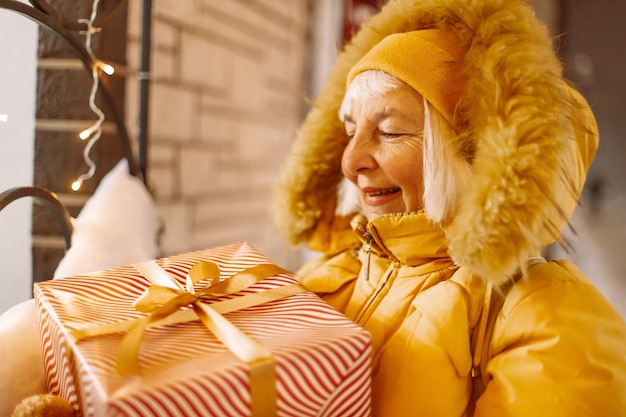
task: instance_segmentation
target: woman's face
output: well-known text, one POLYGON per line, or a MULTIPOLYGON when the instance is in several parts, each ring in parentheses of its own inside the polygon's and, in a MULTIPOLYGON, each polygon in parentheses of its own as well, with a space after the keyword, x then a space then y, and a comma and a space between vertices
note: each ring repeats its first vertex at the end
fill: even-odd
POLYGON ((345 177, 357 186, 359 197, 365 216, 370 220, 379 214, 416 211, 423 208, 423 157, 422 150, 423 146, 424 114, 423 97, 410 87, 403 84, 401 87, 386 93, 381 98, 353 103, 352 110, 345 116, 345 127, 350 140, 343 154, 342 163, 342 170, 345 177))

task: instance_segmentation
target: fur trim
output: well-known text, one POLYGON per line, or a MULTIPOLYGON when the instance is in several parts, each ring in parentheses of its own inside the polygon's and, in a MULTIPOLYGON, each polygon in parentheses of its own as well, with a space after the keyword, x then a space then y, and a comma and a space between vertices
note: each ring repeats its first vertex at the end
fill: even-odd
POLYGON ((506 280, 523 266, 527 258, 543 246, 556 240, 575 206, 597 143, 596 126, 587 104, 572 92, 562 77, 562 66, 555 54, 546 29, 535 17, 532 8, 521 0, 391 0, 381 11, 366 23, 339 57, 324 87, 301 127, 277 184, 273 207, 276 224, 292 243, 307 242, 331 201, 336 200, 337 186, 341 179, 340 160, 348 139, 337 116, 349 70, 368 50, 389 34, 419 29, 434 28, 453 30, 468 47, 463 70, 468 80, 458 109, 469 127, 463 134, 474 144, 473 178, 470 188, 461 200, 457 214, 446 227, 450 254, 456 261, 497 284, 506 280))

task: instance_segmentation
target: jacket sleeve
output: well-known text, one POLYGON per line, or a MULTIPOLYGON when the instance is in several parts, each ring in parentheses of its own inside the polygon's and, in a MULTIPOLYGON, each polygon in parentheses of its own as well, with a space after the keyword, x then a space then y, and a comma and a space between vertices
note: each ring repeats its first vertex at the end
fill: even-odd
POLYGON ((528 280, 522 280, 513 287, 498 318, 490 346, 491 358, 487 365, 488 382, 485 391, 476 404, 475 417, 570 416, 596 416, 611 417, 626 416, 626 324, 621 316, 579 271, 567 260, 536 266, 528 280))
POLYGON ((306 288, 322 297, 326 302, 344 314, 346 307, 354 289, 354 283, 361 266, 356 254, 361 244, 356 235, 352 230, 350 224, 351 217, 334 216, 319 224, 308 242, 308 248, 320 255, 318 257, 307 262, 297 271, 297 277, 306 288))
POLYGON ((354 289, 354 285, 360 268, 360 263, 352 250, 346 250, 334 255, 324 255, 316 259, 311 260, 302 266, 297 272, 297 277, 302 285, 304 285, 308 290, 317 294, 329 304, 340 312, 344 313, 354 289))

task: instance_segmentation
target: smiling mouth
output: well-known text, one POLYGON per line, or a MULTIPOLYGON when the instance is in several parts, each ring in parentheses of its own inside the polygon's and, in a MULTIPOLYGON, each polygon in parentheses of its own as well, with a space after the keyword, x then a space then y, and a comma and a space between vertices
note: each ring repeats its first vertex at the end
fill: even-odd
POLYGON ((379 191, 368 193, 367 194, 368 196, 373 197, 386 195, 391 194, 393 194, 400 191, 400 188, 398 187, 388 189, 379 191))

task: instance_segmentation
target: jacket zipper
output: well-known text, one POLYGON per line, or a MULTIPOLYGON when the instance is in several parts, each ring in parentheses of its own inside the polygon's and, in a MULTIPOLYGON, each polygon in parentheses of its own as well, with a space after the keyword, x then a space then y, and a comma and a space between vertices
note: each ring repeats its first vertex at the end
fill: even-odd
MULTIPOLYGON (((393 275, 396 268, 392 265, 397 264, 397 260, 381 246, 377 245, 376 250, 381 252, 381 257, 384 254, 388 255, 391 262, 390 267, 392 269, 387 269, 376 285, 377 287, 359 311, 354 320, 357 324, 365 325, 364 318, 371 308, 374 302, 378 299, 386 284, 393 275)), ((359 279, 362 279, 369 284, 370 280, 371 258, 372 248, 378 241, 375 230, 370 230, 370 224, 358 228, 364 241, 365 258, 364 263, 361 268, 359 279)))
POLYGON ((370 262, 370 258, 372 243, 372 237, 369 232, 365 232, 363 235, 366 241, 365 249, 366 255, 365 265, 361 269, 362 278, 369 282, 370 262))

